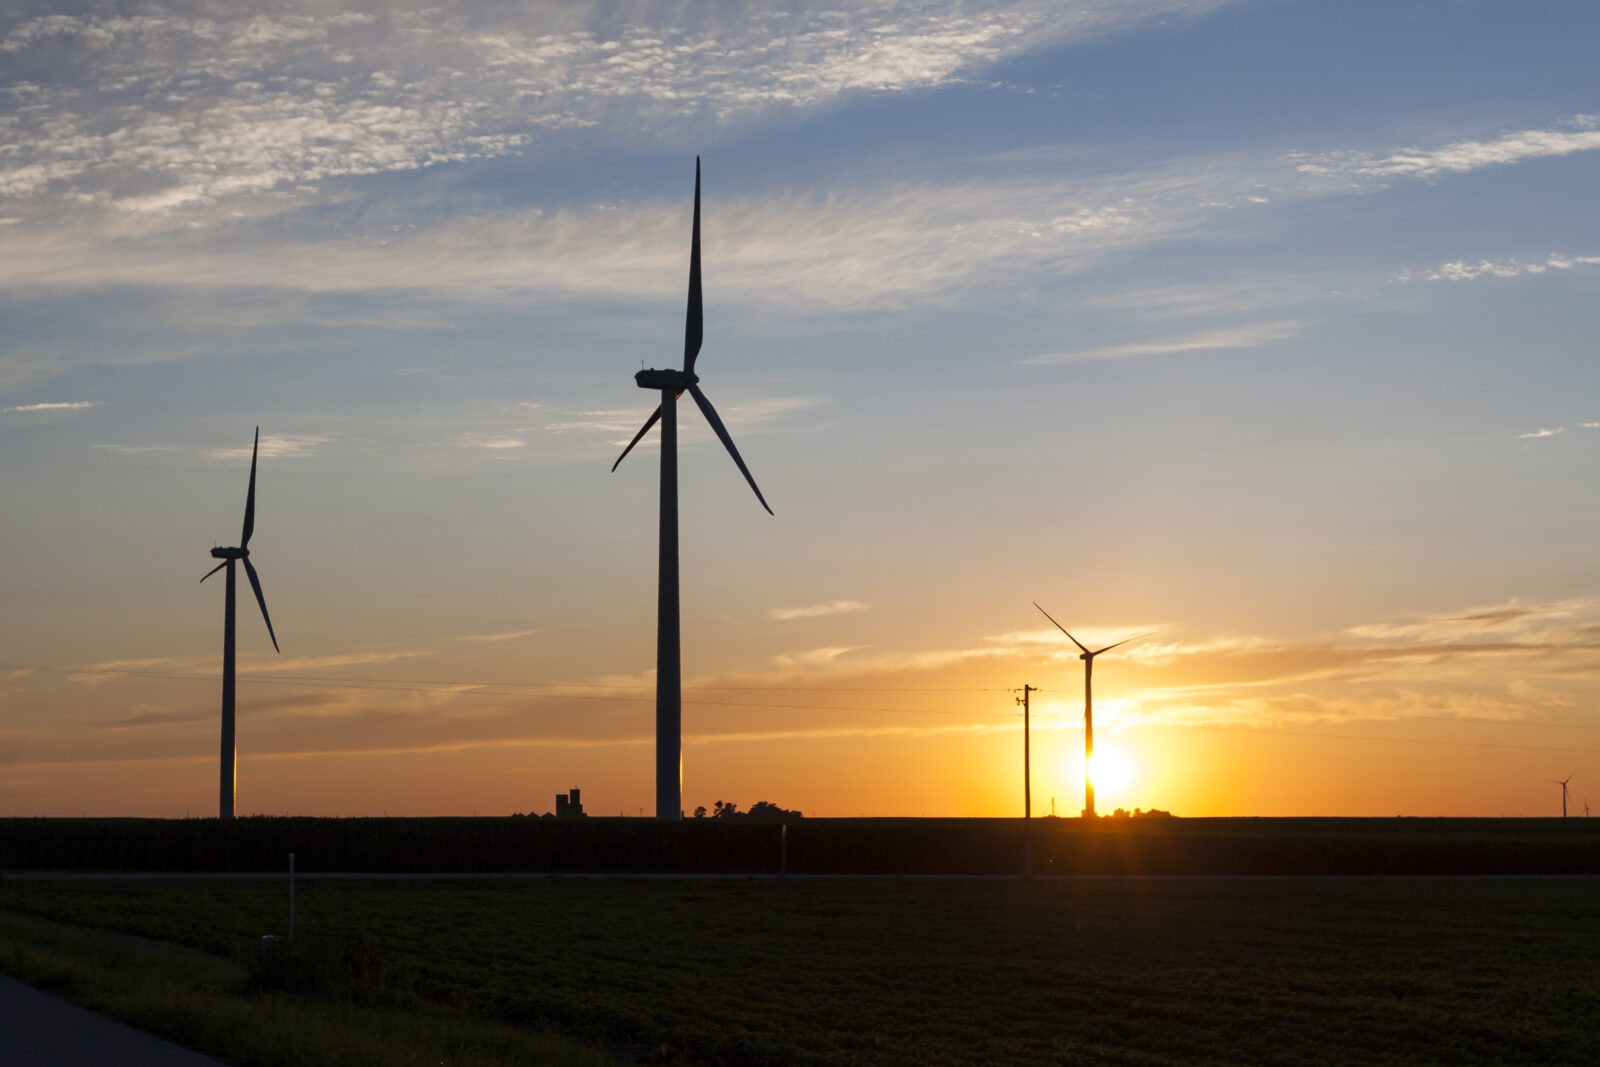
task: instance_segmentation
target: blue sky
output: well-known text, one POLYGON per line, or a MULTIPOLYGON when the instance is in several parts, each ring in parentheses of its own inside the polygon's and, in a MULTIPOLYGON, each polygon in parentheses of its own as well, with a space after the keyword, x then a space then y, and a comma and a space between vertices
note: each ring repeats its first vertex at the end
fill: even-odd
POLYGON ((1593 335, 1600 268, 1600 90, 1592 3, 892 2, 866 4, 525 5, 124 4, 27 6, 0 19, 0 598, 0 644, 14 673, 0 681, 0 810, 177 814, 210 806, 221 592, 196 585, 210 545, 235 538, 253 427, 264 435, 255 555, 285 653, 242 624, 241 811, 524 810, 573 783, 620 811, 649 803, 648 705, 654 622, 655 451, 605 470, 652 407, 630 375, 679 358, 694 156, 704 158, 706 344, 698 370, 777 516, 763 513, 697 417, 684 420, 684 674, 731 706, 688 713, 685 801, 769 799, 823 813, 1002 814, 1014 792, 1012 686, 1045 684, 1063 751, 1048 788, 1070 794, 1075 666, 1029 601, 1107 638, 1157 631, 1101 684, 1143 774, 1132 802, 1200 813, 1542 811, 1544 779, 1599 770, 1595 735, 1599 414, 1593 335), (1252 793, 1197 754, 1207 746, 1276 737, 1294 774, 1252 793), (1375 796, 1346 790, 1354 767, 1425 753, 1434 778, 1375 796), (336 766, 349 791, 306 785, 336 766))

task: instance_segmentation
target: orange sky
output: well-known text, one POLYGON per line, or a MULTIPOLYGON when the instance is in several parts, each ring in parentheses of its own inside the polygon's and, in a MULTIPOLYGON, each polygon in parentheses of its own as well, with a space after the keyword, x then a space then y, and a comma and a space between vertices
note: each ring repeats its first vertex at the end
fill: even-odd
MULTIPOLYGON (((1597 651, 1574 637, 1594 625, 1595 603, 1574 601, 1363 624, 1322 642, 1283 643, 1236 635, 1189 643, 1156 634, 1096 661, 1096 744, 1127 780, 1100 784, 1098 809, 1157 807, 1182 815, 1546 815, 1559 812, 1559 789, 1547 779, 1574 774, 1574 808, 1580 812, 1600 738, 1581 713, 1597 651)), ((816 815, 1003 816, 1021 812, 1021 710, 1011 689, 1025 681, 1042 689, 1032 696, 1034 812, 1078 813, 1083 797, 1082 673, 1057 631, 1031 624, 1026 604, 1018 628, 956 648, 906 655, 831 647, 769 663, 767 670, 690 677, 685 697, 684 806, 766 799, 816 815)), ((490 673, 481 659, 369 654, 367 664, 265 659, 256 651, 244 658, 239 691, 239 811, 308 814, 459 814, 549 810, 555 793, 577 785, 593 813, 635 815, 652 810, 652 693, 649 674, 564 685, 519 683, 514 660, 490 673), (448 688, 449 664, 463 683, 496 672, 504 682, 448 688)), ((215 802, 217 661, 199 657, 100 666, 80 674, 11 672, 0 803, 7 814, 209 814, 215 802)), ((1084 639, 1109 643, 1134 628, 1086 629, 1084 639)))

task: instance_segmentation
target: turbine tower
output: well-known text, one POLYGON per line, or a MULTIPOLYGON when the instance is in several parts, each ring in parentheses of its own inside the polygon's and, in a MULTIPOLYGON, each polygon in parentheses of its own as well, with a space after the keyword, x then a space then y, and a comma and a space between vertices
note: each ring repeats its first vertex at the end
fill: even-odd
POLYGON ((1095 816, 1094 786, 1091 775, 1093 746, 1092 703, 1092 670, 1094 658, 1101 654, 1121 645, 1148 635, 1143 634, 1091 651, 1074 637, 1035 602, 1035 607, 1082 650, 1079 658, 1085 662, 1085 704, 1084 719, 1086 776, 1084 814, 1088 817, 1095 816))
POLYGON ((1563 780, 1550 780, 1552 783, 1560 785, 1562 790, 1562 817, 1567 818, 1567 812, 1569 793, 1568 783, 1574 775, 1569 774, 1568 778, 1563 780))
POLYGON ((235 562, 243 564, 276 651, 278 647, 256 570, 250 562, 248 546, 254 527, 256 461, 259 439, 257 426, 253 450, 240 547, 213 547, 210 555, 223 561, 205 575, 200 582, 226 567, 225 622, 224 635, 219 817, 225 819, 233 818, 236 781, 235 706, 235 623, 236 605, 235 562))
POLYGON ((661 391, 661 402, 613 465, 613 471, 658 420, 661 424, 660 511, 658 589, 656 737, 656 818, 668 820, 681 819, 681 703, 676 399, 687 390, 768 513, 772 513, 713 406, 700 389, 694 367, 702 343, 703 327, 700 261, 700 161, 697 156, 683 365, 682 369, 644 369, 634 375, 639 388, 661 391))

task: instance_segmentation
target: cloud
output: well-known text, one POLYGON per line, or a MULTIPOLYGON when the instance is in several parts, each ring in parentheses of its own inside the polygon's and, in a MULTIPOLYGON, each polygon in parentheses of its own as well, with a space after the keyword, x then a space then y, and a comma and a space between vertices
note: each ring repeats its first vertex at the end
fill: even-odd
POLYGON ((214 709, 188 709, 154 708, 140 704, 135 714, 108 721, 100 725, 106 729, 121 730, 174 725, 200 721, 210 721, 216 719, 219 713, 214 709))
POLYGON ((1105 360, 1138 358, 1222 349, 1262 347, 1297 337, 1303 332, 1304 324, 1297 321, 1279 321, 1211 330, 1146 342, 1136 342, 1032 356, 1018 362, 1028 364, 1055 364, 1105 360))
POLYGON ((807 650, 795 653, 784 653, 773 657, 773 663, 779 670, 786 671, 820 669, 832 667, 842 657, 865 649, 872 646, 833 646, 807 650))
POLYGON ((86 410, 100 405, 101 401, 77 401, 75 402, 42 402, 5 408, 4 412, 21 414, 34 413, 51 413, 72 412, 86 410))
POLYGON ((463 635, 456 639, 460 641, 473 642, 498 642, 517 639, 538 634, 543 631, 536 629, 531 629, 511 632, 475 635, 463 635))
MULTIPOLYGON (((1223 205, 1244 206, 1237 187, 1252 180, 1207 162, 1192 167, 1079 181, 915 183, 708 198, 703 238, 707 298, 798 316, 821 310, 911 306, 944 300, 965 287, 1083 271, 1112 254, 1193 232, 1223 205)), ((159 232, 122 234, 117 228, 87 224, 67 230, 38 227, 0 232, 0 289, 30 290, 132 284, 190 291, 273 289, 288 294, 395 293, 468 302, 566 303, 574 299, 679 303, 686 232, 682 195, 663 200, 597 204, 554 210, 519 208, 442 217, 420 202, 415 223, 329 228, 237 220, 215 230, 185 230, 180 239, 159 232)))
POLYGON ((870 606, 862 601, 846 600, 837 600, 830 602, 801 607, 771 609, 768 613, 769 618, 775 620, 790 620, 804 618, 811 618, 864 611, 870 606))
POLYGON ((525 439, 504 434, 471 431, 461 434, 460 447, 479 448, 496 451, 500 451, 523 448, 527 443, 525 439))
POLYGON ((1576 266, 1600 266, 1600 256, 1575 256, 1553 253, 1541 261, 1499 260, 1481 260, 1475 263, 1460 261, 1447 262, 1436 268, 1418 272, 1407 270, 1395 276, 1395 281, 1404 282, 1419 279, 1427 281, 1469 281, 1484 277, 1505 278, 1517 277, 1530 274, 1537 275, 1553 271, 1568 270, 1576 266))
POLYGON ((1580 422, 1579 425, 1581 428, 1600 429, 1600 422, 1580 422))
POLYGON ((1587 617, 1600 610, 1600 599, 1588 597, 1535 604, 1522 604, 1514 600, 1505 604, 1476 607, 1449 614, 1424 615, 1410 622, 1366 624, 1349 628, 1346 633, 1357 638, 1377 640, 1406 639, 1440 643, 1455 642, 1486 633, 1508 634, 1526 630, 1535 625, 1587 617))
POLYGON ((349 653, 317 657, 287 658, 252 658, 249 663, 240 667, 241 672, 255 673, 316 670, 337 667, 377 664, 431 655, 429 651, 396 651, 388 652, 349 653))
POLYGON ((171 666, 178 661, 162 657, 148 658, 104 661, 83 668, 82 673, 68 672, 66 676, 68 680, 93 687, 103 684, 114 679, 120 674, 146 672, 158 667, 171 666))
MULTIPOLYGON (((267 434, 260 437, 258 446, 260 458, 304 458, 318 454, 324 446, 333 440, 338 435, 297 435, 267 434)), ((250 446, 215 448, 208 451, 211 457, 221 459, 248 459, 253 452, 250 446)))
POLYGON ((1516 439, 1533 439, 1550 437, 1558 435, 1565 431, 1565 427, 1557 427, 1555 428, 1544 428, 1516 435, 1516 439))
POLYGON ((106 444, 95 444, 91 447, 112 451, 121 455, 136 455, 179 452, 185 450, 179 445, 137 445, 106 444))
POLYGON ((48 15, 15 22, 0 45, 15 73, 10 89, 27 104, 8 117, 10 152, 0 158, 0 197, 45 200, 63 211, 79 204, 135 216, 198 211, 264 195, 292 202, 337 179, 425 168, 528 151, 562 130, 600 126, 621 133, 729 125, 770 114, 827 108, 853 96, 921 90, 955 82, 1010 56, 1101 35, 1174 14, 1205 14, 1225 0, 988 0, 908 0, 853 6, 818 2, 711 5, 570 3, 495 6, 459 2, 388 8, 369 20, 293 11, 249 0, 194 15, 189 5, 146 4, 136 14, 48 15))
POLYGON ((1434 177, 1446 173, 1467 173, 1481 168, 1600 149, 1600 132, 1594 115, 1575 115, 1560 129, 1528 129, 1510 132, 1490 140, 1461 140, 1434 148, 1407 148, 1380 155, 1349 151, 1320 155, 1298 154, 1291 156, 1300 172, 1318 176, 1329 175, 1361 178, 1434 177))
MULTIPOLYGON (((1332 183, 1298 157, 1273 153, 1178 159, 1129 173, 1062 179, 893 182, 723 197, 708 193, 705 239, 707 297, 763 315, 906 307, 978 298, 986 289, 1087 272, 1111 256, 1216 230, 1231 216, 1264 212, 1273 204, 1351 193, 1398 180, 1396 174, 1332 183)), ((184 291, 271 290, 292 305, 295 294, 394 294, 414 305, 417 295, 469 303, 569 303, 573 300, 679 302, 684 235, 682 196, 548 208, 497 206, 457 213, 424 191, 404 207, 404 222, 387 212, 351 212, 340 227, 327 227, 322 214, 261 194, 211 226, 80 218, 69 227, 35 213, 36 224, 0 229, 0 290, 25 291, 132 284, 184 291)), ((1032 357, 1037 362, 1125 358, 1274 343, 1302 328, 1301 323, 1277 321, 1032 357)), ((1261 281, 1240 291, 1241 308, 1270 305, 1279 285, 1261 281)), ((1141 298, 1193 308, 1195 293, 1171 292, 1141 298)), ((1550 270, 1585 263, 1590 257, 1552 256, 1543 265, 1550 270)), ((48 369, 16 367, 12 377, 39 377, 48 369)), ((1298 300, 1314 296, 1302 285, 1298 300)))

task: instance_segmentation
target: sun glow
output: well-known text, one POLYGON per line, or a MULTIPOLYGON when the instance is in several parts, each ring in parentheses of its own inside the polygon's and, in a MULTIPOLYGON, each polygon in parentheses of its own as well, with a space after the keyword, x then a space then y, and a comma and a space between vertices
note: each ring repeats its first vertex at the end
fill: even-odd
POLYGON ((1101 745, 1096 747, 1090 762, 1090 777, 1097 792, 1112 798, 1121 796, 1131 787, 1137 777, 1135 765, 1126 752, 1114 745, 1101 745))

